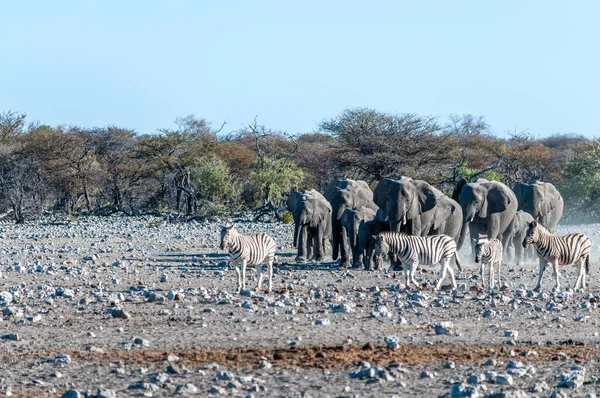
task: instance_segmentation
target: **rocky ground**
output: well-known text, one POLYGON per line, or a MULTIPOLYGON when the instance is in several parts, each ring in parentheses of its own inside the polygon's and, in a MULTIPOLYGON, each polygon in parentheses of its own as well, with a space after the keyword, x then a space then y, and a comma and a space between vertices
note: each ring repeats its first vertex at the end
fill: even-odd
POLYGON ((560 227, 559 232, 584 231, 594 242, 591 273, 587 292, 574 292, 575 268, 561 269, 562 290, 554 293, 551 272, 546 272, 541 293, 533 293, 538 265, 508 265, 502 270, 509 289, 491 294, 474 289, 481 281, 465 247, 461 253, 465 270, 458 273, 459 290, 432 292, 436 272, 420 272, 417 278, 426 284, 424 291, 405 290, 400 273, 339 269, 332 263, 295 265, 291 243, 292 225, 239 223, 242 232, 266 232, 278 239, 280 265, 276 269, 273 293, 232 294, 236 286, 235 272, 227 264, 227 256, 217 249, 220 231, 217 223, 167 223, 161 218, 90 217, 71 222, 46 220, 24 225, 0 224, 0 396, 91 396, 106 397, 198 395, 309 397, 434 396, 466 397, 485 396, 584 396, 600 389, 600 357, 598 308, 600 301, 599 267, 600 225, 560 227))

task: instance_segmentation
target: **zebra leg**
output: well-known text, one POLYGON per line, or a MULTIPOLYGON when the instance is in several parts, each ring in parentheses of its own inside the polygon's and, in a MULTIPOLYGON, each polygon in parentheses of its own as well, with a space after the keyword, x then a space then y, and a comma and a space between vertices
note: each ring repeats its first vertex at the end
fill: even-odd
POLYGON ((457 289, 457 285, 453 268, 450 266, 449 261, 451 260, 448 260, 448 265, 447 269, 449 274, 450 274, 451 281, 453 290, 455 290, 457 289))
POLYGON ((257 291, 258 293, 261 289, 263 279, 262 264, 260 264, 256 266, 256 271, 258 275, 258 280, 257 291))
POLYGON ((540 291, 541 289, 541 283, 542 277, 546 267, 546 264, 544 260, 540 258, 539 261, 539 268, 540 266, 538 280, 535 290, 534 288, 534 291, 540 291))
POLYGON ((405 283, 407 290, 410 286, 410 278, 409 271, 410 273, 408 266, 407 266, 403 264, 403 268, 405 279, 405 283))
POLYGON ((442 259, 442 260, 440 264, 441 265, 438 282, 436 283, 435 290, 440 290, 442 283, 446 276, 449 266, 450 259, 442 259))
POLYGON ((555 280, 555 289, 558 291, 560 289, 559 276, 558 264, 558 260, 557 259, 552 262, 553 271, 555 280))
POLYGON ((498 260, 497 265, 497 285, 499 290, 502 289, 503 286, 501 282, 501 270, 502 260, 498 260))
POLYGON ((238 293, 240 292, 242 287, 241 278, 240 267, 237 265, 235 265, 235 269, 237 278, 237 289, 236 293, 238 293))
POLYGON ((489 290, 491 291, 495 288, 494 283, 494 263, 492 260, 489 265, 489 290))
POLYGON ((268 292, 271 293, 272 289, 272 285, 273 269, 273 265, 274 259, 272 258, 270 258, 267 265, 268 269, 268 292))
POLYGON ((575 284, 574 289, 576 290, 580 288, 580 286, 583 290, 585 287, 585 273, 584 266, 585 260, 581 259, 579 261, 578 277, 575 284))
POLYGON ((411 261, 409 265, 410 271, 410 278, 412 283, 419 289, 421 289, 421 285, 417 282, 415 278, 416 270, 418 266, 418 261, 413 261, 415 260, 411 261))
POLYGON ((241 266, 242 270, 241 272, 242 274, 241 278, 242 280, 242 290, 246 290, 246 273, 247 261, 245 260, 244 259, 241 266))
POLYGON ((485 275, 485 262, 482 260, 480 260, 480 272, 481 284, 485 289, 485 281, 484 283, 485 278, 484 273, 485 275))

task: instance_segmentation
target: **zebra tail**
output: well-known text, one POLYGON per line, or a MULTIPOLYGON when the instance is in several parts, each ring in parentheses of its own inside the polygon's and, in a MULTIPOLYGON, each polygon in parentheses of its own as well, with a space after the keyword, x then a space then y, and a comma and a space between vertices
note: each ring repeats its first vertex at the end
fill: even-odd
POLYGON ((586 270, 586 274, 589 275, 590 273, 590 257, 589 254, 586 258, 586 265, 585 263, 586 270))
POLYGON ((455 261, 457 266, 460 272, 461 270, 462 272, 462 267, 459 260, 459 257, 457 252, 455 252, 455 261))

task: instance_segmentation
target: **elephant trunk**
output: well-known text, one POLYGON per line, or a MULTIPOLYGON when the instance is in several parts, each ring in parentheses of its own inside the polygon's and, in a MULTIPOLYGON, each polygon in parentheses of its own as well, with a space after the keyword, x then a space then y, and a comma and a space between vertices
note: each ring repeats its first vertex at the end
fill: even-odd
POLYGON ((293 242, 294 247, 298 247, 298 241, 299 233, 301 228, 306 222, 306 213, 305 211, 301 211, 295 223, 293 242))
POLYGON ((341 226, 341 222, 333 214, 332 219, 332 254, 332 258, 334 261, 338 259, 339 253, 340 242, 341 226))
POLYGON ((469 220, 465 220, 462 225, 459 238, 457 245, 457 250, 459 250, 461 249, 466 237, 466 232, 469 224, 469 220))

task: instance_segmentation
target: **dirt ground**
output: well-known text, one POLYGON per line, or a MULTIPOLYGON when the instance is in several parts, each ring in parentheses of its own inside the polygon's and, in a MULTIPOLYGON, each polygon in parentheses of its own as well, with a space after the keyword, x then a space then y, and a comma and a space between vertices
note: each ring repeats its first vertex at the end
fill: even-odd
MULTIPOLYGON (((171 396, 175 394, 203 396, 357 397, 402 396, 584 396, 600 389, 598 305, 600 301, 598 225, 560 227, 559 233, 581 231, 591 236, 594 245, 587 292, 574 292, 575 268, 566 267, 560 271, 561 290, 553 293, 551 273, 545 274, 542 293, 532 293, 538 271, 538 264, 506 265, 502 272, 509 289, 491 293, 476 290, 479 271, 465 247, 461 252, 464 270, 458 273, 458 291, 431 291, 438 270, 419 272, 418 278, 426 283, 423 291, 405 289, 400 273, 340 269, 333 263, 295 265, 291 245, 292 225, 240 223, 242 231, 270 233, 278 242, 280 263, 274 277, 274 292, 235 294, 235 272, 227 264, 227 256, 217 249, 219 228, 216 223, 171 224, 154 217, 122 218, 85 218, 69 223, 48 220, 19 226, 0 224, 0 338, 0 396, 55 397, 73 389, 90 396, 171 396)), ((252 290, 257 282, 250 277, 249 286, 252 290)))

